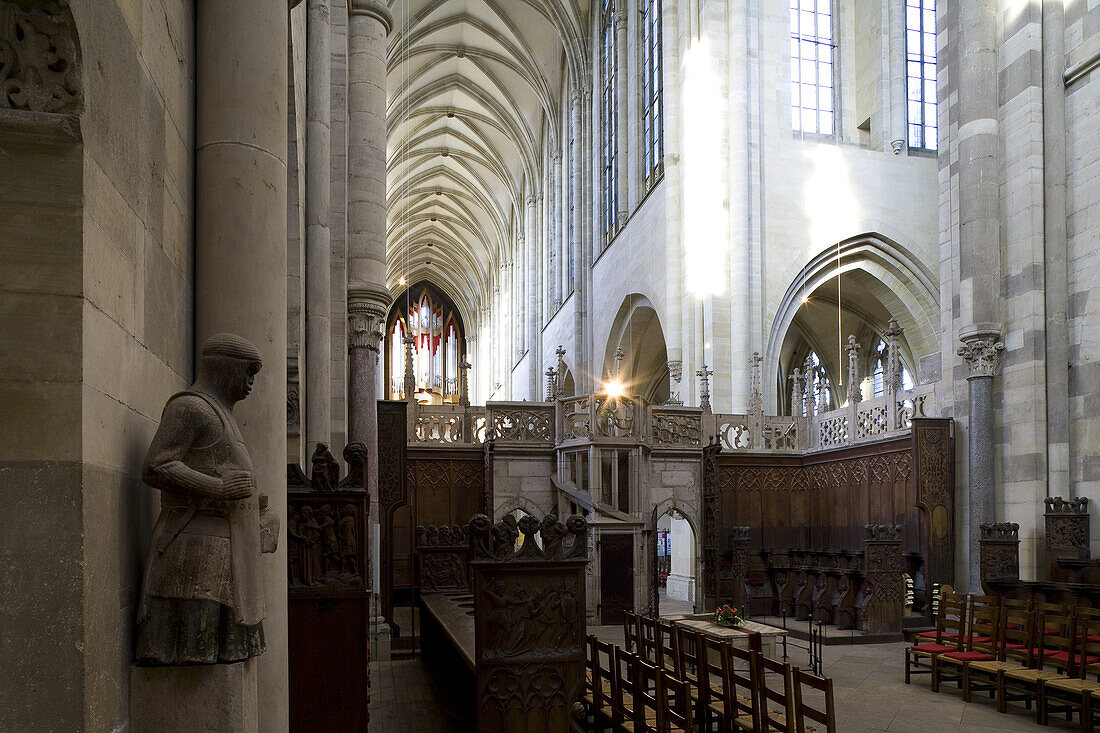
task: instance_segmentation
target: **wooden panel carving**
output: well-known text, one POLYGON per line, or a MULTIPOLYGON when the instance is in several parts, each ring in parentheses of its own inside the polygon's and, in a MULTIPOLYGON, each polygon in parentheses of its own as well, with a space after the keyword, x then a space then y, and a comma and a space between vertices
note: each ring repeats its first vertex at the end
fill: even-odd
MULTIPOLYGON (((341 482, 337 473, 330 472, 326 456, 324 492, 298 481, 287 489, 287 552, 290 729, 296 731, 324 729, 366 732, 369 720, 369 625, 370 591, 367 578, 368 560, 369 497, 364 485, 360 488, 335 488, 349 484, 363 485, 361 467, 352 466, 348 476, 341 482)), ((290 479, 306 477, 297 465, 287 472, 290 479)), ((352 458, 355 463, 365 454, 358 445, 352 458)))
POLYGON ((418 585, 421 593, 470 591, 468 558, 469 554, 469 542, 466 527, 457 524, 450 526, 420 525, 416 526, 416 548, 418 568, 418 585))
MULTIPOLYGON (((754 454, 741 451, 721 454, 704 448, 704 581, 707 595, 728 603, 735 590, 724 582, 720 589, 710 583, 721 582, 719 568, 732 567, 733 549, 719 545, 718 538, 726 539, 734 526, 750 526, 749 557, 764 557, 798 551, 814 553, 805 566, 816 574, 845 553, 863 554, 865 525, 897 525, 908 572, 924 581, 920 587, 931 590, 933 583, 953 583, 952 525, 953 521, 953 470, 950 420, 916 418, 909 436, 810 454, 754 454), (710 537, 711 526, 716 529, 717 537, 710 537)), ((784 599, 775 587, 753 589, 756 607, 793 608, 793 580, 785 569, 760 560, 755 580, 758 587, 762 577, 777 578, 777 570, 783 569, 784 599)), ((846 576, 854 583, 863 579, 849 568, 846 576)), ((915 608, 930 607, 928 603, 916 603, 915 608)), ((811 601, 812 589, 805 591, 811 601)))
POLYGON ((403 401, 378 401, 378 422, 379 522, 381 527, 379 568, 380 574, 382 616, 393 625, 393 602, 395 543, 393 520, 396 509, 407 503, 408 493, 406 481, 407 403, 403 401))
POLYGON ((865 601, 863 629, 875 633, 892 633, 901 631, 905 595, 903 579, 905 568, 901 550, 902 538, 901 527, 897 525, 869 525, 865 527, 864 558, 866 577, 865 590, 869 585, 869 598, 865 601))
POLYGON ((525 537, 521 547, 515 550, 515 528, 502 522, 494 527, 483 514, 469 523, 474 558, 471 562, 475 589, 475 666, 478 730, 487 733, 527 730, 570 731, 574 708, 583 691, 585 659, 585 566, 587 562, 587 523, 576 515, 563 524, 553 514, 541 522, 527 515, 517 525, 525 537), (541 549, 535 535, 540 534, 541 549))

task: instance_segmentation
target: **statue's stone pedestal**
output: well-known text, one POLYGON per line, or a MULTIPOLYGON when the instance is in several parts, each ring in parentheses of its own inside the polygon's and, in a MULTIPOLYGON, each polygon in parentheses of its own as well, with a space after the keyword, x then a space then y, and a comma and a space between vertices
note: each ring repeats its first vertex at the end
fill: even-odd
POLYGON ((131 666, 130 727, 131 733, 257 733, 258 727, 256 660, 250 659, 240 663, 170 667, 131 666))

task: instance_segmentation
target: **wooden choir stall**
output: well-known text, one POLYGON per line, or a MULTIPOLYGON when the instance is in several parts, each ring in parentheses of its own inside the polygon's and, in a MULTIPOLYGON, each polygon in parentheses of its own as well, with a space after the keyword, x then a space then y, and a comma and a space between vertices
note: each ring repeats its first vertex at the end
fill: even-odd
POLYGON ((587 521, 577 514, 562 522, 553 514, 540 521, 528 515, 516 522, 510 516, 494 525, 486 515, 475 515, 466 526, 417 526, 416 558, 420 592, 421 645, 423 656, 438 664, 448 664, 455 685, 465 685, 473 710, 467 711, 479 732, 490 733, 525 730, 561 731, 574 730, 583 689, 585 661, 585 567, 588 562, 587 521))
POLYGON ((287 577, 288 581, 289 639, 290 731, 338 730, 366 732, 369 719, 369 636, 370 582, 368 575, 368 493, 365 479, 366 447, 352 443, 345 448, 344 457, 350 469, 342 480, 337 462, 324 444, 318 444, 308 477, 297 464, 288 464, 287 577))
POLYGON ((747 451, 722 452, 719 444, 704 447, 704 584, 707 609, 718 603, 744 604, 753 616, 785 616, 816 621, 899 639, 906 609, 913 625, 929 624, 934 588, 953 582, 954 491, 951 420, 914 417, 910 433, 894 438, 812 453, 772 454, 747 451), (913 598, 906 604, 906 575, 913 598))

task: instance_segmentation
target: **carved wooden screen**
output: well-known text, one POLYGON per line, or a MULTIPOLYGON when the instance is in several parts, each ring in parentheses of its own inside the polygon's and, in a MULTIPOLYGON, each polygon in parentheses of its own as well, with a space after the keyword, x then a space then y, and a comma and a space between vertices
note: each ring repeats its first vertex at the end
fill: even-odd
POLYGON ((722 560, 718 554, 729 547, 728 538, 734 526, 750 526, 750 554, 766 550, 799 550, 832 551, 862 549, 865 525, 900 525, 902 550, 917 562, 917 554, 926 564, 927 582, 952 583, 953 491, 954 483, 949 419, 914 419, 912 434, 892 440, 805 455, 770 455, 735 452, 719 454, 715 460, 705 461, 704 494, 704 536, 711 538, 704 552, 704 574, 708 599, 716 598, 722 560))
POLYGON ((377 409, 378 415, 378 446, 380 550, 381 557, 379 561, 381 593, 382 615, 389 622, 393 623, 393 598, 395 546, 393 525, 394 515, 399 508, 407 504, 408 492, 406 483, 407 403, 402 401, 379 401, 377 409))
POLYGON ((464 524, 474 514, 486 513, 485 500, 485 451, 480 447, 467 450, 441 450, 430 448, 414 448, 409 450, 405 470, 408 509, 395 514, 391 525, 393 541, 392 568, 393 590, 402 602, 414 586, 414 528, 418 525, 447 525, 464 524))
POLYGON ((369 717, 369 628, 368 495, 366 490, 315 491, 301 486, 288 489, 288 520, 287 524, 289 672, 291 731, 323 730, 367 731, 369 717), (331 701, 335 695, 341 704, 333 706, 331 701))
POLYGON ((470 523, 475 607, 475 667, 478 731, 485 733, 509 733, 513 731, 572 731, 572 708, 583 692, 585 661, 585 591, 587 555, 587 523, 581 516, 572 516, 563 524, 552 515, 541 522, 528 514, 510 528, 505 521, 492 527, 486 516, 475 517, 470 523), (521 532, 525 538, 517 551, 515 539, 521 532))

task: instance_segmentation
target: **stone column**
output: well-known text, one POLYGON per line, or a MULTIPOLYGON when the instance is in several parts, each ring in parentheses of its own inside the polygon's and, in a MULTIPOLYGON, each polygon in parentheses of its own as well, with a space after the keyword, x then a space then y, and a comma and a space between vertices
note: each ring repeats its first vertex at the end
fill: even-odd
POLYGON ((560 259, 561 248, 559 235, 561 216, 561 149, 555 149, 552 154, 549 192, 547 249, 549 254, 549 290, 550 294, 549 313, 551 317, 558 309, 562 301, 562 275, 560 259))
POLYGON ((884 0, 882 7, 882 12, 888 26, 886 42, 887 52, 886 60, 889 101, 888 111, 889 117, 887 133, 889 146, 894 154, 900 154, 905 148, 907 136, 906 131, 907 100, 906 89, 906 48, 905 44, 906 22, 905 18, 906 3, 884 0))
POLYGON ((537 196, 532 188, 528 193, 526 200, 526 222, 525 226, 526 236, 525 242, 526 246, 525 260, 526 270, 525 284, 526 288, 525 318, 526 324, 526 341, 525 345, 529 352, 528 364, 529 374, 529 393, 531 401, 538 401, 539 397, 540 365, 538 357, 538 289, 536 277, 536 254, 538 247, 539 238, 536 234, 537 228, 537 196))
MULTIPOLYGON (((287 290, 286 242, 288 14, 286 4, 248 0, 199 0, 196 10, 195 219, 195 343, 199 345, 218 332, 235 332, 255 344, 263 356, 264 367, 257 375, 254 398, 241 403, 235 410, 255 468, 256 483, 286 527, 286 422, 287 290)), ((267 652, 258 659, 258 730, 276 732, 288 730, 288 663, 285 529, 277 552, 263 555, 267 652)), ((248 695, 257 695, 255 681, 248 695)))
POLYGON ((630 209, 630 158, 628 82, 628 55, 627 14, 625 10, 616 10, 614 17, 616 60, 616 153, 617 161, 615 177, 617 209, 616 216, 616 230, 625 225, 630 209))
POLYGON ((997 57, 997 0, 960 0, 958 7, 959 28, 958 121, 958 159, 963 162, 959 174, 959 283, 961 324, 968 324, 958 335, 964 345, 957 350, 969 366, 968 467, 969 499, 969 592, 980 592, 979 547, 980 525, 994 520, 992 379, 1001 349, 999 317, 1001 276, 1000 241, 1000 141, 998 121, 999 99, 997 57))
POLYGON ((994 483, 994 451, 992 382, 1004 346, 997 332, 977 332, 964 338, 965 345, 958 349, 958 354, 964 358, 969 370, 968 382, 969 392, 968 461, 969 558, 968 591, 976 594, 981 588, 981 568, 979 547, 980 527, 993 521, 995 506, 994 483))
POLYGON ((331 296, 330 205, 330 169, 331 72, 329 6, 328 0, 309 0, 307 23, 307 117, 306 144, 306 236, 305 337, 306 375, 305 456, 311 456, 318 442, 331 443, 331 296))
POLYGON ((367 486, 370 498, 370 514, 377 518, 378 483, 377 376, 381 324, 391 299, 386 285, 385 196, 386 105, 385 90, 386 69, 385 40, 392 27, 392 15, 382 0, 351 0, 348 5, 348 170, 347 197, 349 373, 348 418, 348 440, 367 445, 367 486))
POLYGON ((584 307, 582 229, 585 225, 582 213, 584 202, 584 194, 582 182, 583 148, 583 135, 581 110, 582 96, 576 80, 570 96, 570 123, 572 131, 571 170, 571 188, 572 210, 570 233, 570 246, 573 264, 573 288, 575 321, 573 350, 576 368, 574 375, 575 383, 579 391, 584 389, 585 381, 582 374, 583 368, 583 319, 584 307))

